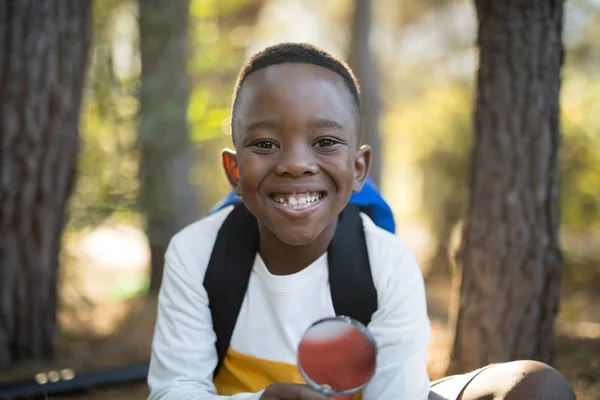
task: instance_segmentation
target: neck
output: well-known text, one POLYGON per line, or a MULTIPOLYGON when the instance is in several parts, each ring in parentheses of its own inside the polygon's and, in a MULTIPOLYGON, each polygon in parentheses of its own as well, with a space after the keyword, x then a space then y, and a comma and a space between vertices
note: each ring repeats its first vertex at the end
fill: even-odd
POLYGON ((302 270, 314 262, 325 253, 334 235, 337 225, 337 220, 336 220, 325 229, 316 239, 309 243, 302 245, 291 245, 283 242, 267 228, 262 225, 260 227, 259 253, 268 269, 273 275, 288 275, 293 274, 302 270))

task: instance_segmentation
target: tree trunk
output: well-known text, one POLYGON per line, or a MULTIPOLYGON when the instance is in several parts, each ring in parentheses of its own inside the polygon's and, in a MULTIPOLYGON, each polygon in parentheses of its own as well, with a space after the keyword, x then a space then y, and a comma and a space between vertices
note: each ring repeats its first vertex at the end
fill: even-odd
POLYGON ((42 360, 52 355, 56 336, 57 276, 59 264, 60 239, 65 220, 65 207, 73 186, 79 145, 78 134, 79 112, 82 95, 91 21, 91 2, 84 0, 5 0, 0 2, 0 138, 0 369, 5 369, 18 362, 29 360, 42 360))
POLYGON ((189 0, 140 0, 140 42, 142 63, 140 105, 140 121, 138 135, 138 143, 141 158, 139 175, 141 184, 140 205, 146 218, 146 230, 151 250, 151 276, 150 293, 155 294, 160 287, 164 261, 164 253, 172 236, 179 230, 199 217, 194 186, 189 183, 188 173, 193 163, 193 150, 188 137, 187 111, 189 96, 189 86, 186 73, 187 55, 187 36, 189 0))
POLYGON ((562 54, 561 34, 562 30, 563 2, 559 0, 523 0, 511 2, 476 0, 479 29, 478 41, 480 57, 474 127, 474 144, 471 165, 469 206, 459 256, 459 274, 455 286, 461 293, 451 313, 451 324, 455 334, 448 373, 471 370, 489 363, 521 359, 534 359, 549 363, 553 362, 554 340, 554 322, 559 303, 559 288, 562 260, 558 237, 559 217, 558 197, 559 191, 558 154, 560 138, 559 121, 559 97, 562 54))
POLYGON ((369 41, 371 29, 372 13, 370 0, 355 0, 355 5, 352 24, 352 32, 349 56, 349 63, 360 83, 361 89, 361 109, 363 141, 371 146, 373 150, 370 175, 377 187, 381 185, 381 169, 382 159, 380 130, 379 126, 380 110, 380 101, 378 75, 375 59, 371 51, 369 41))

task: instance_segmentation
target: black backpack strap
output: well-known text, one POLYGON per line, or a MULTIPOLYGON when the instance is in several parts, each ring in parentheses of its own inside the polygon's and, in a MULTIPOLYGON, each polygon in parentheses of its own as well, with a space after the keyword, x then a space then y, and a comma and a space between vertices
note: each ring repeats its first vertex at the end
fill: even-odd
MULTIPOLYGON (((217 338, 216 343, 218 362, 213 375, 216 377, 223 363, 247 288, 259 244, 258 226, 255 218, 241 202, 229 214, 219 231, 204 278, 204 286, 208 295, 214 330, 217 338)), ((368 325, 373 314, 377 309, 377 292, 373 282, 359 206, 350 203, 341 213, 334 237, 328 249, 329 280, 332 300, 336 314, 348 316, 368 325)))
POLYGON ((373 207, 369 205, 358 205, 359 212, 361 212, 365 214, 373 221, 374 221, 373 214, 373 207))
POLYGON ((216 340, 218 362, 213 375, 216 376, 222 364, 230 343, 231 338, 244 298, 258 248, 259 240, 258 226, 255 218, 247 209, 244 204, 240 202, 230 213, 225 220, 217 235, 216 241, 206 270, 203 284, 207 292, 216 340))
POLYGON ((363 226, 360 214, 360 208, 354 204, 349 204, 340 215, 336 231, 328 250, 328 258, 330 289, 333 303, 336 314, 348 316, 368 325, 374 312, 378 308, 377 293, 372 276, 363 226))

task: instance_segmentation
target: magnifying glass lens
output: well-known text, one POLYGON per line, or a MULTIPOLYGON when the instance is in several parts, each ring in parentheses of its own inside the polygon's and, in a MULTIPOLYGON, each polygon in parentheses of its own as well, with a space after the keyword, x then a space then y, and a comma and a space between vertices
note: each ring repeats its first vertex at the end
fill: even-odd
POLYGON ((375 373, 377 349, 375 342, 365 326, 347 317, 332 317, 317 322, 307 329, 298 347, 298 363, 300 371, 307 383, 326 395, 342 395, 355 393, 365 387, 375 373))

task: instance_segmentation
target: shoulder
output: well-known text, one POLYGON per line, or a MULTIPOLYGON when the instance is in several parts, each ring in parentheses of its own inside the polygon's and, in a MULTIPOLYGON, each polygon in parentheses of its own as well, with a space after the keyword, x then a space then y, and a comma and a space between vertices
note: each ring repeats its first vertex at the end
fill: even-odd
POLYGON ((198 239, 212 239, 213 245, 218 232, 225 220, 233 208, 233 206, 229 206, 199 220, 187 226, 174 235, 171 241, 178 244, 183 244, 188 245, 193 243, 196 247, 198 244, 198 239))
POLYGON ((171 240, 165 256, 165 262, 169 265, 177 265, 186 270, 187 274, 202 281, 220 228, 233 208, 233 205, 218 211, 187 226, 174 235, 171 240))
POLYGON ((379 227, 365 214, 361 214, 365 234, 365 238, 370 257, 377 262, 374 269, 378 269, 380 264, 383 263, 382 267, 386 267, 391 263, 397 263, 403 260, 406 262, 401 265, 396 265, 395 269, 414 268, 413 261, 416 261, 412 252, 406 244, 397 236, 379 227))
POLYGON ((368 250, 373 279, 378 292, 384 291, 388 289, 396 291, 410 291, 415 287, 423 284, 422 272, 416 259, 409 247, 397 236, 379 227, 366 215, 362 214, 362 218, 366 242, 368 250))

